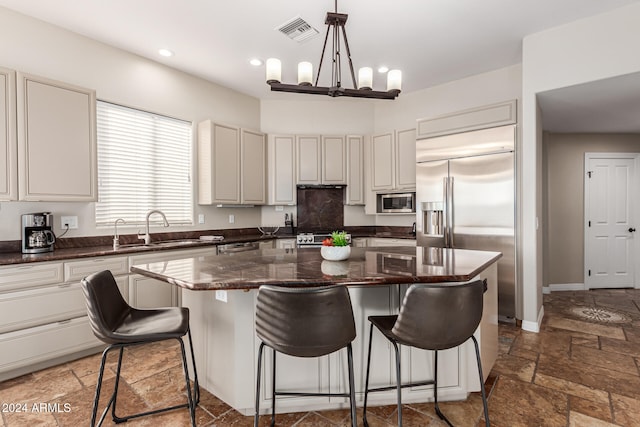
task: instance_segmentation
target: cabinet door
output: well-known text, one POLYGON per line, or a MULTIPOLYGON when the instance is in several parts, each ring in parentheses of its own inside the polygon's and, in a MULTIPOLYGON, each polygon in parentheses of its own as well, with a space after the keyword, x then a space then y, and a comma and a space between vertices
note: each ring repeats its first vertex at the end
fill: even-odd
POLYGON ((320 184, 322 179, 321 174, 321 140, 319 136, 296 136, 296 150, 297 184, 320 184))
POLYGON ((347 184, 347 157, 345 137, 341 136, 322 136, 322 159, 321 163, 322 181, 323 184, 347 184))
POLYGON ((416 145, 415 130, 414 128, 396 132, 396 189, 416 189, 416 145))
POLYGON ((268 139, 268 180, 269 184, 268 197, 268 201, 270 205, 294 205, 296 202, 296 183, 295 160, 295 138, 291 135, 270 135, 268 139))
POLYGON ((96 141, 96 104, 95 91, 18 72, 19 89, 17 99, 18 140, 19 150, 19 199, 31 201, 95 201, 97 196, 96 141))
POLYGON ((11 70, 0 67, 0 168, 0 200, 17 200, 17 145, 15 125, 16 97, 15 99, 15 73, 11 70))
POLYGON ((178 287, 165 282, 139 275, 131 275, 129 278, 129 302, 133 307, 146 309, 147 308, 154 308, 178 306, 178 287))
POLYGON ((241 183, 241 203, 246 204, 265 204, 266 200, 266 147, 265 136, 263 133, 242 129, 241 132, 241 168, 242 172, 241 183))
POLYGON ((235 127, 217 124, 208 120, 198 124, 198 162, 199 184, 198 200, 199 204, 240 204, 240 130, 235 127))
POLYGON ((395 173, 394 169, 395 163, 394 136, 392 132, 376 135, 372 136, 372 190, 389 190, 394 188, 395 184, 395 173))
POLYGON ((364 141, 362 136, 346 136, 347 154, 347 161, 348 165, 347 172, 346 204, 351 205, 365 205, 364 180, 364 141))

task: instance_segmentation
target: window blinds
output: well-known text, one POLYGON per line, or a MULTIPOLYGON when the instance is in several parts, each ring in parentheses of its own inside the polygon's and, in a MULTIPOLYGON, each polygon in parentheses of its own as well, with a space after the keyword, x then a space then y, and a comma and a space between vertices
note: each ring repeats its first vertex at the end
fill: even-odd
POLYGON ((189 122, 105 102, 97 101, 98 178, 98 201, 96 205, 96 226, 112 226, 117 218, 123 218, 127 224, 144 224, 147 212, 152 209, 158 209, 164 212, 171 225, 193 225, 193 201, 191 175, 192 124, 189 122))

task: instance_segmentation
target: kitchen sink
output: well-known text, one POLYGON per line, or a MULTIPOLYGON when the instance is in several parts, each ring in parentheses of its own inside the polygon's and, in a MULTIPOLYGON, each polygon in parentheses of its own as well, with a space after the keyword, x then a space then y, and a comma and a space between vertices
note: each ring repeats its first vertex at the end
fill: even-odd
POLYGON ((199 239, 175 239, 173 240, 165 240, 152 242, 148 244, 141 242, 140 243, 124 244, 120 245, 119 248, 123 248, 150 247, 181 247, 187 245, 199 244, 208 243, 212 243, 199 239))

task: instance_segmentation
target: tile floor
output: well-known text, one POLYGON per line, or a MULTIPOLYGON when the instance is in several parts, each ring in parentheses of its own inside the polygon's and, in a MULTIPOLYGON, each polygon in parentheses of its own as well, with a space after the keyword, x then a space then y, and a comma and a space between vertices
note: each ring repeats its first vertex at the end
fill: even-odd
MULTIPOLYGON (((537 334, 524 331, 512 325, 500 325, 500 355, 487 383, 491 424, 497 427, 536 426, 640 426, 640 290, 599 290, 579 292, 560 292, 545 296, 545 317, 541 332, 537 334)), ((96 355, 0 383, 0 404, 20 403, 27 406, 27 412, 0 411, 0 427, 29 426, 73 426, 88 425, 99 361, 96 355), (42 402, 52 404, 40 411, 42 402)), ((131 350, 141 356, 135 369, 124 369, 119 413, 167 404, 165 396, 175 396, 172 401, 179 403, 178 393, 184 389, 175 345, 157 344, 131 350)), ((197 425, 202 426, 251 426, 253 418, 242 416, 204 390, 197 412, 197 425)), ((323 411, 278 415, 278 426, 349 426, 348 411, 323 411)), ((480 393, 474 393, 464 402, 443 402, 442 409, 456 426, 483 426, 480 393)), ((407 404, 403 410, 405 426, 444 426, 433 413, 433 404, 407 404)), ((178 410, 171 413, 129 421, 129 426, 177 426, 190 425, 187 410, 178 410)), ((396 422, 395 406, 371 408, 368 418, 370 427, 391 426, 396 422)), ((115 362, 111 360, 105 386, 108 391, 113 385, 115 362)), ((268 425, 268 417, 262 417, 260 425, 268 425)), ((362 425, 360 409, 358 423, 362 425)))

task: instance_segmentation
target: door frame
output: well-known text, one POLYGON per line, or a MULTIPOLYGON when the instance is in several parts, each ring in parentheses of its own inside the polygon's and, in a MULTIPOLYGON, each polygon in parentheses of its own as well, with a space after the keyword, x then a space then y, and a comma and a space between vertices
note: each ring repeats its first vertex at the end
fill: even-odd
MULTIPOLYGON (((589 212, 588 208, 590 200, 589 192, 587 191, 589 180, 589 163, 591 159, 599 158, 614 159, 630 159, 634 160, 635 172, 634 181, 636 193, 640 190, 640 152, 585 152, 584 156, 583 171, 584 178, 583 189, 583 213, 584 217, 583 226, 583 260, 584 290, 592 289, 587 285, 588 269, 587 263, 588 243, 588 232, 589 212)), ((638 267, 634 269, 634 288, 639 290, 640 264, 640 236, 634 237, 633 241, 635 260, 638 267)), ((640 227, 640 197, 634 198, 634 222, 640 227)), ((635 234, 638 235, 640 231, 635 234)))

